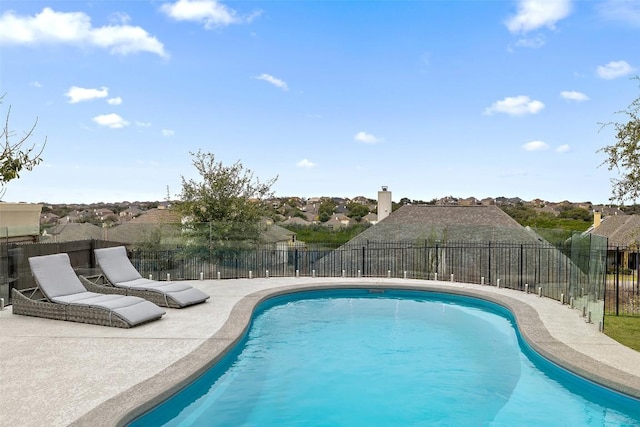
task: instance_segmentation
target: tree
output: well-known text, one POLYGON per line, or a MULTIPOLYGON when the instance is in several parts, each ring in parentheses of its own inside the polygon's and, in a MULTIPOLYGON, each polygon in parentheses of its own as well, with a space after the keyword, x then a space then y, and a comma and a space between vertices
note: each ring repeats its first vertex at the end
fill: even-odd
MULTIPOLYGON (((46 138, 39 151, 36 151, 36 143, 27 148, 22 147, 32 135, 37 125, 38 120, 37 117, 32 127, 21 137, 16 141, 13 141, 15 134, 9 127, 9 122, 11 110, 11 106, 9 106, 6 116, 5 124, 3 128, 0 132, 0 140, 2 140, 2 154, 0 160, 0 199, 5 195, 7 183, 14 179, 18 179, 20 173, 23 169, 30 171, 42 161, 41 155, 46 144, 46 138)), ((0 99, 0 105, 4 97, 4 94, 0 99)))
POLYGON ((365 205, 356 202, 352 202, 346 205, 349 212, 347 216, 359 222, 364 217, 370 213, 369 207, 365 205))
POLYGON ((335 202, 329 198, 323 198, 319 206, 318 211, 318 220, 321 222, 325 222, 329 220, 332 216, 337 206, 335 202))
POLYGON ((277 177, 264 182, 254 177, 253 172, 245 167, 238 161, 230 166, 226 166, 216 161, 213 153, 199 151, 190 153, 193 157, 193 165, 202 179, 198 181, 182 177, 182 191, 179 196, 179 200, 173 208, 189 221, 194 231, 199 230, 197 234, 208 239, 211 245, 214 241, 220 244, 224 242, 250 240, 257 241, 259 237, 259 220, 267 210, 265 200, 273 196, 271 188, 276 181, 277 177))
MULTIPOLYGON (((602 148, 597 151, 605 153, 609 158, 601 164, 606 164, 609 170, 616 169, 621 174, 621 179, 611 178, 612 188, 612 195, 611 200, 621 202, 637 199, 640 194, 640 97, 638 97, 624 110, 617 113, 625 115, 626 119, 621 122, 611 122, 603 124, 603 127, 614 126, 616 143, 602 148)), ((640 81, 640 75, 633 78, 640 81)))

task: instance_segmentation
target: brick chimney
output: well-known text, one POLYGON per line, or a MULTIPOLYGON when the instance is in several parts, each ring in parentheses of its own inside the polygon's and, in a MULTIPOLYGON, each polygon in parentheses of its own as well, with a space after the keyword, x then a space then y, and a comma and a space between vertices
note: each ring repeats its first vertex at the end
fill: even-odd
POLYGON ((390 214, 392 210, 392 205, 391 192, 389 191, 387 186, 382 186, 382 191, 378 191, 377 217, 377 221, 380 222, 390 214))
POLYGON ((601 212, 597 210, 594 210, 594 216, 593 223, 593 227, 596 228, 600 226, 602 217, 601 216, 601 212))

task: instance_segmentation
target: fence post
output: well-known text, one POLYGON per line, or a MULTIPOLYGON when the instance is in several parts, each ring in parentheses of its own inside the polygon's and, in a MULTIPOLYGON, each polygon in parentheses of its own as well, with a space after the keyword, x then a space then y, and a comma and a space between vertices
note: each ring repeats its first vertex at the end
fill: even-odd
POLYGON ((522 243, 520 246, 520 253, 519 274, 519 287, 521 291, 523 287, 523 278, 524 270, 523 272, 524 260, 524 246, 522 243))
POLYGON ((492 253, 491 248, 491 241, 489 241, 488 244, 488 283, 491 283, 492 278, 491 271, 491 257, 492 253))
POLYGON ((615 308, 616 316, 620 315, 619 314, 619 272, 620 274, 619 267, 619 259, 620 255, 619 246, 616 247, 616 252, 615 263, 616 267, 615 272, 616 272, 615 276, 615 308))

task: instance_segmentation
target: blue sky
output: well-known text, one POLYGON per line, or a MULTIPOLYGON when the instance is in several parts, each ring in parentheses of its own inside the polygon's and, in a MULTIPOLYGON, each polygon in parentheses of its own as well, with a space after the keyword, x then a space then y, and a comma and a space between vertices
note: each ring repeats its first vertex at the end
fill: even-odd
POLYGON ((600 164, 606 159, 597 149, 614 142, 614 129, 600 124, 626 118, 617 113, 640 95, 640 84, 632 78, 640 73, 640 0, 571 1, 567 0, 417 1, 215 1, 211 0, 97 1, 1 1, 0 6, 0 93, 6 94, 2 108, 3 119, 11 104, 10 127, 18 136, 38 120, 32 143, 47 141, 42 164, 8 184, 4 201, 71 203, 162 200, 180 194, 181 177, 196 178, 190 153, 202 149, 227 165, 239 160, 263 181, 277 176, 275 196, 375 196, 382 185, 388 186, 396 202, 402 197, 426 200, 443 197, 515 197, 607 203, 611 193, 610 179, 618 175, 600 164))

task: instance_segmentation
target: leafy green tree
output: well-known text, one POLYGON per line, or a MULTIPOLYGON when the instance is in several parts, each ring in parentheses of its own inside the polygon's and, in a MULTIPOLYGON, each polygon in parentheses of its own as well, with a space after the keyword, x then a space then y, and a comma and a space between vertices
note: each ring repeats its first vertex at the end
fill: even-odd
POLYGON ((370 213, 368 206, 358 203, 351 202, 347 204, 347 208, 349 212, 347 216, 353 219, 358 222, 365 216, 370 213))
MULTIPOLYGON (((27 148, 23 146, 32 136, 37 124, 37 118, 31 128, 15 141, 16 133, 10 129, 9 123, 11 107, 9 106, 6 116, 5 124, 0 133, 0 140, 2 140, 0 163, 0 200, 6 191, 6 186, 8 182, 14 179, 18 179, 19 175, 22 170, 31 170, 42 161, 41 155, 46 144, 46 138, 39 151, 36 151, 36 143, 27 148)), ((0 99, 0 105, 4 97, 4 94, 0 99)))
POLYGON ((577 207, 561 211, 558 216, 558 218, 563 218, 579 220, 588 222, 592 221, 592 215, 588 209, 582 208, 577 207))
POLYGON ((325 222, 329 220, 333 214, 337 205, 332 199, 328 198, 323 198, 319 206, 318 211, 318 218, 320 222, 325 222))
MULTIPOLYGON (((602 164, 606 164, 609 170, 616 169, 620 175, 620 179, 612 178, 612 195, 611 200, 622 202, 626 200, 636 200, 640 194, 640 97, 637 97, 625 110, 617 112, 627 117, 620 122, 611 122, 603 124, 603 127, 614 126, 616 143, 602 148, 597 151, 605 153, 608 157, 602 164)), ((640 76, 635 76, 636 80, 640 81, 640 76)))
POLYGON ((208 240, 210 244, 219 246, 232 241, 259 241, 261 216, 269 210, 265 200, 274 196, 271 188, 278 177, 263 182, 254 177, 253 172, 242 165, 239 161, 229 166, 216 161, 214 154, 200 150, 195 153, 191 152, 194 166, 200 176, 200 180, 182 178, 182 190, 179 196, 179 200, 174 206, 175 210, 187 219, 194 235, 208 240))

